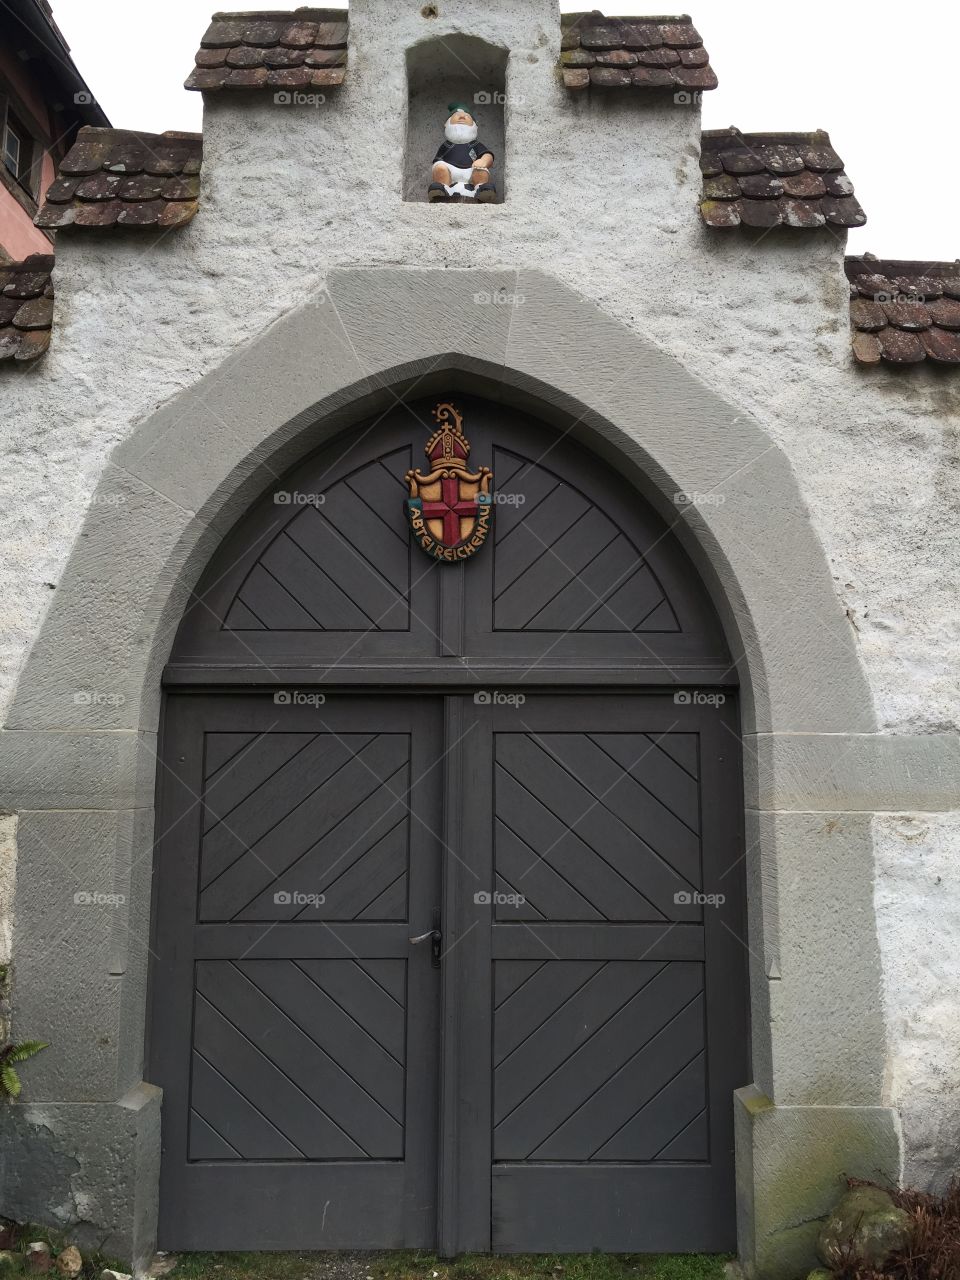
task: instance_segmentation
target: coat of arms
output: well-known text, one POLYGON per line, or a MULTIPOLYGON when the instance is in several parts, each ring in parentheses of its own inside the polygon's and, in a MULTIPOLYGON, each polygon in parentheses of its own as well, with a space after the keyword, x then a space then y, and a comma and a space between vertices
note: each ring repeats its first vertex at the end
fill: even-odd
POLYGON ((474 472, 468 469, 470 445, 462 431, 462 416, 451 403, 443 402, 434 409, 433 416, 439 425, 424 447, 430 466, 426 475, 418 470, 405 473, 410 495, 406 502, 407 512, 415 538, 424 551, 440 561, 455 562, 469 558, 481 547, 488 534, 492 518, 492 472, 485 466, 474 472))

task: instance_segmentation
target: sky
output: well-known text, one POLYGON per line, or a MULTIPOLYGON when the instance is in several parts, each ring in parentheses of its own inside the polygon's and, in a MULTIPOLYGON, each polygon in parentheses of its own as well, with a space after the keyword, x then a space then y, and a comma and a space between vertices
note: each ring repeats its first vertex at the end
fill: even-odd
MULTIPOLYGON (((746 132, 828 130, 869 218, 866 227, 850 231, 848 251, 895 258, 955 260, 959 257, 960 168, 953 153, 957 113, 957 50, 960 46, 960 4, 955 0, 917 0, 909 6, 853 0, 805 0, 801 3, 774 4, 769 0, 692 0, 693 17, 721 82, 718 90, 704 94, 703 121, 706 129, 734 125, 746 132)), ((150 131, 201 129, 202 95, 181 89, 213 8, 213 0, 166 0, 158 7, 135 0, 54 0, 54 13, 84 77, 115 126, 150 131)), ((295 9, 300 0, 250 0, 245 7, 263 11, 295 9)), ((644 13, 643 0, 629 5, 593 0, 606 14, 644 13)), ((564 11, 591 7, 588 0, 560 5, 564 11)), ((663 0, 652 0, 647 9, 664 9, 663 0)))

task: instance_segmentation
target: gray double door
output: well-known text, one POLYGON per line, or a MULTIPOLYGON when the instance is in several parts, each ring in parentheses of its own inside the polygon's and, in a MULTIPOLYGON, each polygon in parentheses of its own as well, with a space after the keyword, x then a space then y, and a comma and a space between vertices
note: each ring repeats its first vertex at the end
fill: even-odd
POLYGON ((164 1088, 160 1243, 165 1248, 437 1248, 446 1251, 726 1250, 735 1247, 731 1093, 747 1079, 736 703, 654 691, 514 689, 479 694, 452 689, 280 694, 256 689, 168 693, 165 713, 150 1055, 152 1078, 164 1088))

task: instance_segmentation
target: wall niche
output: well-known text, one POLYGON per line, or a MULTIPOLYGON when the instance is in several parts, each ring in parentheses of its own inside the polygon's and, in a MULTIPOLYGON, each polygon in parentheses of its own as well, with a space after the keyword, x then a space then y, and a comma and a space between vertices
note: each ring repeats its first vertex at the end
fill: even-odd
MULTIPOLYGON (((406 65, 408 98, 403 197, 406 202, 427 202, 433 160, 442 142, 450 103, 462 103, 477 121, 479 140, 487 144, 495 156, 493 180, 497 188, 497 202, 504 201, 506 186, 505 120, 507 49, 461 33, 453 33, 442 37, 427 39, 406 50, 406 65)), ((472 204, 473 200, 464 200, 460 204, 472 204)))

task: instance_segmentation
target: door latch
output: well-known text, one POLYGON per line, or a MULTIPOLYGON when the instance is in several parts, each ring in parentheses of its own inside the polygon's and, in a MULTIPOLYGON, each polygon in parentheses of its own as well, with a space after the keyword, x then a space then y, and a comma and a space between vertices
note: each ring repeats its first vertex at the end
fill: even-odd
POLYGON ((443 936, 440 927, 440 911, 433 911, 433 928, 427 932, 409 939, 410 943, 414 945, 421 944, 429 940, 431 947, 431 964, 433 968, 440 968, 443 936))

